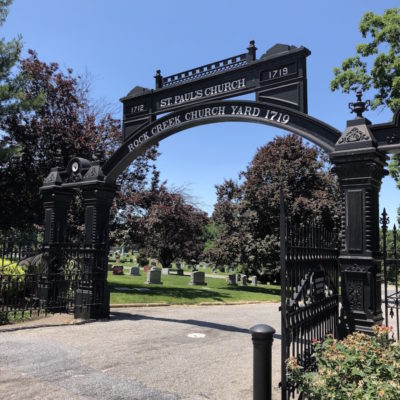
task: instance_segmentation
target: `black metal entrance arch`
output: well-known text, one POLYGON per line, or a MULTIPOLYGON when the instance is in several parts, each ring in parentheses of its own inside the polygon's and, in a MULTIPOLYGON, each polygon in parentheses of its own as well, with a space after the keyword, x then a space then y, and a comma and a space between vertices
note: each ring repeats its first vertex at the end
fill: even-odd
POLYGON ((196 68, 165 77, 157 70, 154 90, 136 87, 122 100, 124 109, 123 128, 124 142, 119 150, 104 164, 99 160, 91 161, 73 158, 66 167, 61 165, 52 169, 41 189, 44 201, 45 217, 44 249, 48 267, 48 278, 43 285, 42 298, 50 298, 56 291, 50 277, 53 271, 61 267, 63 249, 67 249, 65 232, 67 211, 74 190, 79 187, 83 192, 85 212, 85 225, 84 244, 80 254, 84 267, 84 280, 76 295, 77 300, 76 315, 94 318, 108 317, 107 274, 108 225, 109 212, 116 189, 115 179, 147 147, 172 134, 197 125, 225 121, 242 121, 262 123, 297 133, 328 151, 337 171, 342 192, 342 245, 340 253, 343 310, 342 321, 347 330, 371 331, 372 324, 382 322, 380 276, 378 258, 379 246, 379 191, 386 163, 386 152, 398 152, 400 148, 400 120, 398 111, 390 124, 373 125, 362 116, 366 106, 360 96, 351 107, 358 117, 349 121, 343 133, 307 115, 307 95, 306 58, 311 54, 307 48, 276 44, 257 60, 255 42, 250 42, 247 52, 196 68), (224 101, 248 93, 255 93, 255 101, 224 101), (158 119, 159 114, 168 114, 158 119))
POLYGON ((147 148, 176 133, 196 126, 228 121, 239 121, 263 124, 276 127, 284 130, 296 133, 324 149, 328 153, 333 152, 337 141, 341 135, 340 131, 323 122, 298 111, 283 107, 278 107, 272 104, 253 101, 217 101, 183 108, 154 121, 141 128, 128 138, 103 167, 106 182, 113 183, 125 168, 129 166, 136 157, 144 153, 147 148))

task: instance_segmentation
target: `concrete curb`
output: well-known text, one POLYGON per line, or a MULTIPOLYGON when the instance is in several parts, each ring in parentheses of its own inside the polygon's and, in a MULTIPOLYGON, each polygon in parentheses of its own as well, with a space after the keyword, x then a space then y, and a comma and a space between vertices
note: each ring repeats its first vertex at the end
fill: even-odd
POLYGON ((226 302, 222 303, 208 302, 203 302, 196 304, 179 304, 157 303, 134 303, 114 304, 110 304, 110 309, 115 308, 145 307, 174 306, 182 307, 183 306, 191 307, 192 306, 214 306, 235 305, 239 305, 260 304, 267 303, 278 304, 278 301, 243 301, 239 302, 226 302))

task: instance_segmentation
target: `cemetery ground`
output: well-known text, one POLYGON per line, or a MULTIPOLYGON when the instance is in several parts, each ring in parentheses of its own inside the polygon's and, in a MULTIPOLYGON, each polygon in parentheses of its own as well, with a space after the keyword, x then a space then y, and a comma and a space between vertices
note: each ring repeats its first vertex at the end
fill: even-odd
POLYGON ((214 304, 242 302, 254 302, 265 301, 280 302, 280 286, 258 284, 258 286, 234 286, 228 285, 223 276, 217 278, 206 276, 206 286, 189 286, 190 276, 164 275, 161 278, 162 284, 146 284, 146 274, 141 271, 141 276, 121 275, 114 275, 110 272, 108 276, 108 280, 110 288, 110 303, 119 305, 140 303, 145 304, 159 303, 168 304, 195 304, 210 303, 214 304))
POLYGON ((147 307, 111 308, 111 319, 89 322, 75 321, 71 315, 54 315, 44 319, 0 327, 0 398, 15 400, 25 399, 56 400, 112 399, 119 400, 223 400, 252 399, 253 350, 248 328, 259 323, 266 323, 277 329, 273 346, 273 399, 280 399, 280 393, 277 386, 280 379, 280 319, 279 304, 273 303, 239 305, 147 307))

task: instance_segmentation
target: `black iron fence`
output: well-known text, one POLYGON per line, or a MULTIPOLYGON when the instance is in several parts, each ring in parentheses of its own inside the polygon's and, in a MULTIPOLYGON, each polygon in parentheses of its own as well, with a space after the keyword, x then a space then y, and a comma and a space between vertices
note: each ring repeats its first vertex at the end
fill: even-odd
POLYGON ((287 376, 286 369, 286 360, 291 357, 295 358, 298 364, 302 366, 306 372, 315 369, 313 354, 313 342, 322 340, 329 334, 337 336, 339 313, 339 280, 338 241, 337 230, 331 231, 316 223, 312 223, 302 226, 293 224, 281 215, 281 306, 282 328, 282 351, 281 355, 282 367, 282 378, 281 383, 283 400, 297 397, 299 394, 296 387, 287 376))
POLYGON ((37 243, 23 242, 8 236, 3 235, 0 247, 2 257, 0 264, 0 323, 7 323, 16 320, 22 320, 36 315, 59 312, 72 313, 79 316, 92 315, 95 308, 109 307, 109 296, 106 278, 107 270, 107 248, 95 249, 80 244, 62 243, 43 246, 37 243))
POLYGON ((390 222, 385 209, 384 208, 381 219, 381 236, 382 270, 384 281, 383 299, 384 309, 384 321, 386 326, 392 327, 392 338, 398 341, 400 340, 399 302, 400 298, 399 287, 399 272, 400 268, 398 236, 399 235, 395 224, 390 232, 388 228, 390 222))

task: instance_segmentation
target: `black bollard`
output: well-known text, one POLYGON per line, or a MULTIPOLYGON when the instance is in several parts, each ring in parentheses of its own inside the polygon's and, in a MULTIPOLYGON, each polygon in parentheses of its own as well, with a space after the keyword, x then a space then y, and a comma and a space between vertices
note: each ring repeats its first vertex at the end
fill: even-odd
POLYGON ((249 329, 252 336, 253 346, 253 400, 271 400, 272 392, 272 351, 273 336, 275 332, 275 329, 267 325, 262 324, 258 324, 249 329))

